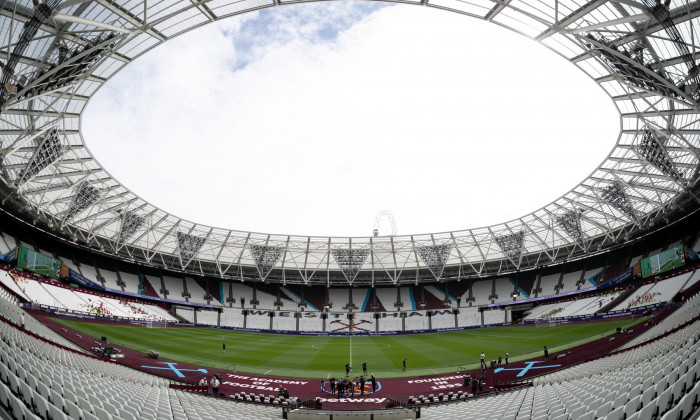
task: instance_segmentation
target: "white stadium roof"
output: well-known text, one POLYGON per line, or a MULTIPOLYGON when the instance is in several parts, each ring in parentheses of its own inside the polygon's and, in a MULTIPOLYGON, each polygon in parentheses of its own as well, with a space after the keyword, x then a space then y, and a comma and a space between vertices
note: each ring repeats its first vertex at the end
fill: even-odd
POLYGON ((590 176, 551 203, 517 219, 487 227, 423 235, 364 237, 294 236, 245 232, 205 225, 182 219, 149 203, 116 180, 90 155, 80 131, 81 115, 89 98, 121 68, 166 40, 204 24, 238 14, 294 2, 271 0, 135 1, 87 0, 52 0, 42 3, 4 1, 0 7, 0 61, 2 65, 2 91, 0 95, 0 177, 4 180, 3 204, 8 201, 27 219, 56 234, 105 253, 159 267, 215 276, 316 284, 392 284, 428 279, 463 278, 509 272, 577 258, 614 247, 665 219, 671 211, 697 209, 697 199, 694 195, 700 160, 700 77, 695 56, 700 2, 670 2, 658 4, 650 0, 549 1, 434 0, 404 1, 475 17, 512 29, 545 45, 585 72, 612 98, 620 112, 623 127, 610 154, 590 176))

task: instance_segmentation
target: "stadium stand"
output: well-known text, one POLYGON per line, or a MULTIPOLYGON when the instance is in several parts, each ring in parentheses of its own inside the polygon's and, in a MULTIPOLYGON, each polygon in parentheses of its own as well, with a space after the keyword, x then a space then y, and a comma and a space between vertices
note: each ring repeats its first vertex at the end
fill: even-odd
MULTIPOLYGON (((427 285, 423 287, 425 295, 433 301, 439 302, 439 306, 435 307, 426 307, 426 309, 440 309, 444 308, 445 291, 441 289, 434 285, 427 285)), ((451 302, 451 306, 457 303, 455 302, 451 302)))
MULTIPOLYGON (((256 299, 260 303, 256 304, 256 308, 275 310, 277 307, 276 302, 278 301, 277 296, 269 293, 269 292, 258 289, 256 292, 256 299)), ((296 309, 292 301, 285 298, 281 298, 280 301, 282 303, 281 307, 285 308, 296 309)))
POLYGON ((297 331, 297 325, 296 319, 293 315, 293 312, 285 311, 280 311, 275 313, 275 317, 273 319, 273 323, 272 330, 293 331, 297 331))
POLYGON ((223 326, 228 327, 243 328, 244 322, 244 317, 240 308, 223 308, 221 316, 221 321, 220 325, 223 326))
POLYGON ((314 331, 319 332, 323 331, 323 321, 320 312, 316 311, 305 311, 301 313, 301 317, 299 320, 299 329, 305 331, 314 331))
MULTIPOLYGON (((87 278, 97 280, 97 272, 94 266, 90 265, 86 263, 84 263, 80 265, 80 273, 87 278)), ((97 281, 98 284, 102 282, 97 281)))
POLYGON ((481 280, 473 282, 471 289, 474 299, 473 304, 474 306, 485 305, 493 302, 489 298, 492 294, 493 280, 481 280))
POLYGON ((378 319, 378 325, 379 331, 400 331, 403 329, 403 325, 402 318, 398 315, 400 314, 395 312, 393 313, 382 313, 378 319))
POLYGON ((139 287, 140 283, 139 276, 135 274, 124 271, 119 271, 119 275, 121 279, 124 283, 124 291, 135 294, 139 293, 139 287))
POLYGON ((399 298, 402 305, 400 309, 406 311, 419 309, 416 304, 417 299, 414 293, 414 287, 399 287, 399 298))
POLYGON ((481 315, 477 308, 461 308, 459 313, 457 317, 458 321, 458 327, 468 327, 481 325, 481 315))
POLYGON ((290 309, 295 309, 297 308, 299 303, 301 303, 301 296, 290 287, 286 286, 281 286, 280 289, 282 296, 289 300, 291 300, 295 305, 290 307, 290 309))
POLYGON ((543 291, 538 296, 545 296, 552 295, 557 293, 555 286, 558 284, 561 273, 555 273, 553 274, 543 275, 540 280, 540 284, 539 288, 543 291))
POLYGON ((431 329, 455 328, 455 316, 451 310, 437 310, 439 311, 434 311, 431 320, 431 329))
POLYGON ((246 322, 246 328, 253 329, 259 329, 270 330, 270 318, 268 310, 258 309, 249 309, 246 322))
MULTIPOLYGON (((376 294, 378 300, 384 308, 388 311, 396 310, 397 296, 396 288, 375 288, 376 294)), ((404 308, 411 308, 404 303, 404 308)))
POLYGON ((207 300, 205 298, 206 292, 193 278, 189 277, 185 277, 186 285, 186 289, 189 294, 189 298, 188 301, 198 303, 207 304, 207 300))
POLYGON ((377 328, 376 318, 375 318, 373 313, 363 312, 358 312, 354 314, 354 332, 376 332, 377 328))
POLYGON ((11 248, 11 246, 6 242, 5 237, 5 236, 0 233, 0 255, 4 255, 10 252, 11 248))
POLYGON ((683 291, 687 290, 696 284, 700 278, 700 269, 694 271, 682 290, 683 291))
POLYGON ((328 289, 325 287, 305 287, 303 290, 303 294, 304 300, 307 305, 306 310, 315 310, 319 311, 323 310, 323 306, 327 303, 327 297, 328 289))
POLYGON ((558 303, 543 304, 536 307, 529 311, 524 319, 528 320, 543 319, 551 317, 552 313, 557 313, 562 310, 561 304, 557 302, 558 303))
POLYGON ((232 297, 236 300, 238 307, 242 308, 245 307, 251 307, 253 306, 249 303, 253 301, 253 289, 247 285, 242 283, 232 282, 232 297))
POLYGON ((216 326, 218 323, 218 312, 211 310, 207 310, 203 309, 197 311, 197 324, 204 325, 211 325, 216 326))
POLYGON ((175 308, 175 312, 178 317, 182 318, 185 322, 190 323, 194 323, 194 309, 189 307, 177 306, 175 308))
MULTIPOLYGON (((161 378, 115 364, 102 361, 75 351, 57 347, 25 334, 6 322, 0 322, 0 380, 0 404, 16 418, 34 419, 39 418, 56 420, 69 418, 89 420, 100 419, 213 419, 224 418, 225 414, 235 412, 238 419, 276 419, 281 417, 280 409, 270 406, 239 403, 228 399, 215 399, 192 393, 170 388, 168 382, 161 378)), ((11 303, 3 300, 0 304, 0 314, 14 323, 18 320, 19 315, 11 303)))
POLYGON ((477 398, 454 404, 445 404, 421 408, 421 418, 446 420, 472 418, 483 418, 485 412, 488 418, 530 419, 587 419, 604 418, 613 420, 662 418, 667 419, 693 419, 700 394, 700 324, 697 320, 699 299, 695 297, 676 313, 657 326, 659 330, 646 332, 629 343, 625 348, 635 348, 535 378, 535 386, 503 393, 487 398, 477 398), (677 330, 655 340, 650 336, 672 328, 677 330), (696 321, 685 325, 691 318, 696 321))
POLYGON ((483 325, 497 324, 507 322, 506 317, 506 311, 499 309, 492 309, 494 310, 483 311, 483 325))
POLYGON ((118 280, 117 273, 111 270, 103 268, 100 268, 100 272, 104 280, 105 288, 109 289, 118 290, 122 290, 122 287, 118 285, 118 280))
POLYGON ((561 281, 562 283, 562 287, 559 291, 559 293, 564 293, 576 290, 579 288, 578 283, 581 277, 582 273, 581 271, 574 271, 572 272, 565 272, 563 276, 561 281))
POLYGON ((513 294, 515 286, 513 282, 510 278, 497 278, 495 281, 495 293, 497 297, 494 301, 494 303, 505 302, 513 301, 513 294))
POLYGON ((429 320, 427 315, 425 311, 409 311, 405 319, 405 330, 409 331, 412 330, 429 330, 429 320))
POLYGON ((349 300, 349 289, 345 288, 328 288, 329 301, 332 305, 330 306, 336 311, 340 311, 347 307, 349 300))

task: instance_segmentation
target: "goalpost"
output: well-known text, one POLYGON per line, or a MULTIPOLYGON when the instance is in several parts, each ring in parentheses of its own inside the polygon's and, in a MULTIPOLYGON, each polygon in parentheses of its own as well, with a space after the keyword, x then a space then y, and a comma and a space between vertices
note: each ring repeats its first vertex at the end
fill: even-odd
POLYGON ((146 320, 145 326, 148 328, 166 328, 167 326, 167 322, 162 321, 158 321, 148 320, 147 322, 146 320))

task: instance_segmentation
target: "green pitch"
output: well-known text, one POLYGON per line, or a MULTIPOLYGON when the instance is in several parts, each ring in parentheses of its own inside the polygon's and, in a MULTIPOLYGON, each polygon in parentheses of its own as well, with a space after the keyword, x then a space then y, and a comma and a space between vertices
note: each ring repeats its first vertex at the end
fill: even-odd
POLYGON ((552 353, 580 345, 614 333, 617 326, 627 328, 646 319, 632 320, 622 320, 560 325, 553 327, 493 327, 452 332, 383 336, 362 336, 344 337, 310 336, 240 332, 213 328, 150 328, 126 325, 114 325, 59 319, 55 321, 84 334, 96 337, 106 336, 112 344, 144 352, 152 349, 160 352, 161 357, 194 364, 249 373, 310 378, 344 375, 344 366, 349 360, 356 372, 366 360, 371 371, 384 377, 413 376, 452 372, 460 367, 471 369, 478 368, 480 354, 483 350, 489 360, 508 351, 512 362, 540 355, 545 344, 552 353), (407 373, 400 370, 403 358, 409 363, 407 373), (226 342, 226 354, 222 352, 222 342, 226 342))

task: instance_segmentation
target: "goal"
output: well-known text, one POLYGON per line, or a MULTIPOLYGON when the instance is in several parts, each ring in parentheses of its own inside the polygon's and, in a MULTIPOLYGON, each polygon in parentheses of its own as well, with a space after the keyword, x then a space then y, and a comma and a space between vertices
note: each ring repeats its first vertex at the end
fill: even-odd
POLYGON ((158 321, 148 320, 147 322, 146 320, 145 326, 148 328, 166 328, 167 326, 167 322, 162 321, 158 321))

